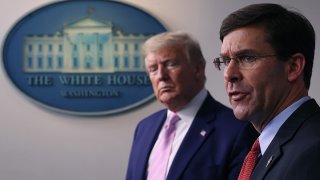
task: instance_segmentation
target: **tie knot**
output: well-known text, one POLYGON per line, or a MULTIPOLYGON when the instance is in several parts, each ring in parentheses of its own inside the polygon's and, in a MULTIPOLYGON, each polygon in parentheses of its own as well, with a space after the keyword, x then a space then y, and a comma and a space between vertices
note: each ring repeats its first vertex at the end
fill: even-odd
POLYGON ((173 113, 170 118, 169 121, 170 122, 166 125, 166 129, 170 130, 168 131, 175 129, 176 122, 177 123, 180 119, 180 117, 175 113, 173 113))
POLYGON ((180 117, 175 113, 173 113, 171 117, 170 122, 169 121, 170 126, 173 125, 175 125, 180 119, 180 117))
POLYGON ((257 138, 253 145, 251 149, 251 151, 256 152, 260 152, 260 148, 259 139, 257 138))

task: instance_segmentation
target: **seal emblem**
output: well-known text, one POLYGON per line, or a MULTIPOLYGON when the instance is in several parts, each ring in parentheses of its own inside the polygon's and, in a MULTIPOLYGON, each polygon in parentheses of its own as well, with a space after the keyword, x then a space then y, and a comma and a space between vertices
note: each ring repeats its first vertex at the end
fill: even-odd
POLYGON ((154 99, 153 91, 144 67, 144 57, 141 47, 145 40, 153 35, 167 30, 159 21, 149 14, 133 6, 118 2, 93 0, 94 1, 66 1, 49 4, 30 13, 21 19, 11 30, 6 38, 3 48, 3 58, 5 70, 15 86, 32 99, 49 108, 73 114, 84 115, 104 115, 118 113, 132 109, 154 99))

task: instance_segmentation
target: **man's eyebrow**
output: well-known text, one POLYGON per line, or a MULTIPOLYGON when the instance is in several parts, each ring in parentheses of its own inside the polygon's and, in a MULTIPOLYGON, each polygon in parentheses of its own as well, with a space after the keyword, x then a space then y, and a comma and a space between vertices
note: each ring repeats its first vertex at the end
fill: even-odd
POLYGON ((174 58, 169 57, 167 58, 163 58, 165 59, 161 60, 161 63, 166 63, 174 60, 174 58))
POLYGON ((246 49, 239 51, 234 54, 239 55, 245 55, 252 54, 256 54, 256 51, 255 51, 251 49, 246 49))
MULTIPOLYGON (((256 51, 255 51, 251 49, 245 49, 232 53, 233 56, 245 55, 252 54, 256 54, 256 51)), ((226 57, 227 55, 224 53, 220 53, 221 58, 222 57, 226 57)))

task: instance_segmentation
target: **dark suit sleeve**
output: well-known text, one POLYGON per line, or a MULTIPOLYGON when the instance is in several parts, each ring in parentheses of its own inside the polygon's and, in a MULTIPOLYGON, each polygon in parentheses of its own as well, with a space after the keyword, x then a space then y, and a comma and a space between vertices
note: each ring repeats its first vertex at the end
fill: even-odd
POLYGON ((248 123, 243 129, 242 131, 237 138, 234 144, 234 147, 231 156, 231 160, 229 168, 228 180, 237 180, 243 163, 244 159, 249 151, 253 143, 259 135, 252 125, 248 123))
POLYGON ((284 179, 297 180, 319 180, 320 178, 320 142, 318 142, 318 143, 308 149, 298 156, 298 159, 294 161, 293 165, 288 164, 289 166, 288 173, 286 173, 286 177, 284 177, 284 179))
POLYGON ((133 163, 135 163, 135 159, 134 152, 133 153, 132 149, 134 149, 135 145, 135 141, 137 137, 137 134, 139 130, 139 125, 138 125, 135 130, 133 139, 132 148, 131 146, 131 151, 129 159, 128 168, 127 166, 126 180, 132 180, 134 176, 134 168, 135 164, 133 163))

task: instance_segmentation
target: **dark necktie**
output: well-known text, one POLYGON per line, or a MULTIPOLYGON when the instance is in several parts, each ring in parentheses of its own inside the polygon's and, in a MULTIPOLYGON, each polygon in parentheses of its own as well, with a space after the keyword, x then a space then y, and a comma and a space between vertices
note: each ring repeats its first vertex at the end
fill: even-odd
POLYGON ((247 155, 242 166, 242 168, 239 175, 238 180, 249 180, 255 166, 257 162, 258 158, 259 155, 261 151, 260 150, 260 146, 258 138, 254 143, 251 149, 247 155))

